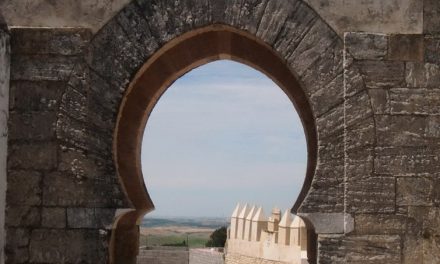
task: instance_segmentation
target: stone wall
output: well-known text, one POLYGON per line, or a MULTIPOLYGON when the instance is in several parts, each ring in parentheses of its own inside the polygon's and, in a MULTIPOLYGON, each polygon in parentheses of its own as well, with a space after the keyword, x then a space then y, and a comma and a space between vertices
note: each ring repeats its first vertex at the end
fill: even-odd
POLYGON ((438 188, 440 163, 438 158, 440 137, 440 124, 438 103, 440 98, 440 68, 438 28, 432 28, 433 19, 431 10, 439 11, 438 3, 426 0, 425 9, 430 11, 425 13, 425 34, 392 34, 346 33, 344 39, 346 54, 345 63, 346 145, 345 159, 346 173, 346 190, 345 211, 354 217, 354 231, 344 235, 319 235, 319 263, 440 263, 439 225, 440 213, 439 202, 440 192, 438 188), (359 76, 349 75, 354 66, 359 70, 359 76), (374 261, 374 254, 381 255, 381 260, 374 261), (372 105, 372 111, 367 111, 366 105, 372 105), (362 84, 357 81, 360 77, 364 80, 362 84))
MULTIPOLYGON (((55 263, 66 262, 107 263, 110 229, 117 208, 136 207, 125 200, 117 178, 112 157, 113 135, 120 104, 127 86, 148 58, 172 39, 192 30, 217 23, 225 24, 258 38, 283 58, 283 65, 295 73, 305 94, 304 102, 310 102, 314 120, 309 120, 317 133, 316 167, 310 189, 297 212, 313 223, 318 236, 318 263, 440 263, 440 196, 439 192, 440 110, 438 106, 440 95, 439 17, 440 5, 437 0, 423 0, 423 34, 388 34, 347 33, 341 38, 316 13, 300 0, 282 1, 216 1, 217 5, 210 5, 203 1, 158 1, 154 6, 148 1, 139 0, 127 6, 94 36, 85 29, 51 29, 17 28, 11 32, 12 51, 10 88, 6 225, 7 231, 7 263, 55 263)), ((249 55, 249 50, 235 46, 236 55, 249 55)), ((174 67, 162 65, 163 73, 173 73, 174 67)), ((152 93, 134 99, 154 98, 158 94, 152 93)))
POLYGON ((190 254, 188 250, 184 249, 184 250, 180 249, 176 249, 156 248, 158 249, 140 250, 137 260, 137 264, 189 264, 189 258, 190 254))
POLYGON ((225 264, 288 264, 287 262, 283 262, 258 258, 256 258, 248 256, 240 255, 241 254, 227 253, 225 259, 225 264))
MULTIPOLYGON (((359 1, 331 0, 304 0, 325 19, 340 36, 349 31, 361 31, 385 33, 422 33, 423 27, 423 0, 381 0, 359 1)), ((60 1, 40 0, 26 1, 5 0, 0 3, 0 8, 3 12, 9 25, 14 26, 59 27, 86 27, 96 32, 130 1, 126 0, 86 0, 81 1, 69 0, 60 1)))
POLYGON ((189 256, 189 264, 223 264, 225 263, 224 258, 224 253, 209 249, 190 249, 189 256))
POLYGON ((10 52, 9 41, 9 33, 0 13, 0 264, 4 264, 4 250, 5 232, 4 228, 5 218, 6 192, 7 170, 7 138, 8 130, 7 121, 8 117, 9 89, 10 52))
POLYGON ((89 151, 75 142, 62 141, 63 132, 74 134, 75 138, 90 139, 85 134, 84 124, 87 113, 76 115, 70 120, 76 122, 76 130, 64 131, 56 127, 63 124, 64 116, 73 114, 72 109, 81 109, 81 102, 86 103, 84 96, 88 88, 80 91, 71 89, 68 80, 75 65, 80 65, 82 60, 88 56, 88 43, 91 37, 90 31, 83 29, 49 29, 11 28, 11 41, 12 53, 9 114, 8 165, 8 180, 6 218, 7 238, 6 251, 7 263, 25 263, 29 262, 48 263, 73 262, 96 263, 107 263, 108 256, 107 247, 116 208, 122 207, 123 203, 111 159, 111 151, 97 154, 96 149, 89 151), (61 110, 62 103, 67 101, 61 110))

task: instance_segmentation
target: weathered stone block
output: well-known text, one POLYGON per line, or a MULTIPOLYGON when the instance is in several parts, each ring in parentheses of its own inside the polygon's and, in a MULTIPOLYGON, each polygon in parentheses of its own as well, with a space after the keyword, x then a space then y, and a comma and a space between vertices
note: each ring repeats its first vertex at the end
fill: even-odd
POLYGON ((115 209, 103 208, 67 208, 67 223, 69 228, 90 228, 111 229, 114 220, 115 214, 115 209))
POLYGON ((28 206, 23 206, 15 205, 13 206, 8 206, 6 209, 6 218, 5 222, 6 226, 11 227, 36 227, 40 226, 41 220, 41 215, 40 208, 36 207, 28 206))
POLYGON ((391 114, 402 114, 431 115, 435 115, 440 113, 440 104, 437 103, 440 101, 440 89, 422 89, 400 88, 394 89, 389 89, 389 105, 391 114))
POLYGON ((423 62, 424 58, 424 36, 421 34, 394 34, 389 36, 389 44, 388 59, 392 60, 403 61, 418 61, 423 62))
POLYGON ((358 151, 365 151, 372 148, 375 143, 375 123, 373 117, 368 117, 370 118, 365 119, 354 125, 346 129, 345 142, 346 145, 345 150, 349 152, 358 151))
POLYGON ((362 75, 357 67, 353 65, 353 61, 351 59, 347 59, 347 53, 344 60, 344 82, 345 96, 347 97, 351 97, 365 89, 365 84, 362 75), (346 61, 349 60, 349 62, 346 61))
POLYGON ((316 123, 318 135, 319 140, 322 140, 328 137, 332 137, 336 134, 342 133, 344 122, 344 105, 342 104, 332 109, 318 118, 317 117, 316 123))
POLYGON ((88 109, 87 108, 87 96, 81 93, 74 89, 69 86, 66 90, 62 97, 62 101, 60 106, 60 110, 64 114, 69 116, 79 121, 87 122, 88 109))
POLYGON ((325 186, 321 188, 317 188, 311 187, 308 194, 298 210, 298 214, 303 213, 313 213, 317 211, 321 213, 340 213, 344 211, 344 189, 342 184, 335 186, 325 186))
POLYGON ((257 33, 258 25, 262 19, 265 9, 269 1, 265 0, 259 1, 246 0, 242 1, 237 0, 233 0, 226 4, 226 8, 224 14, 223 23, 248 31, 253 34, 257 33))
POLYGON ((318 251, 320 263, 357 263, 379 264, 384 263, 401 264, 401 240, 400 236, 394 235, 376 235, 354 236, 332 235, 319 235, 318 240, 318 251))
POLYGON ((33 171, 10 171, 8 174, 7 203, 7 204, 11 206, 20 205, 41 205, 41 173, 33 171))
POLYGON ((54 229, 50 230, 44 229, 37 229, 32 232, 29 251, 30 251, 30 261, 37 263, 91 263, 106 263, 106 259, 103 255, 103 250, 100 239, 99 234, 97 230, 58 230, 54 229))
POLYGON ((57 167, 57 144, 53 142, 36 142, 34 143, 19 143, 9 144, 8 153, 8 169, 18 169, 47 170, 51 170, 57 167))
POLYGON ((54 112, 38 112, 24 113, 10 112, 10 117, 8 122, 9 132, 9 140, 51 140, 55 139, 56 113, 54 112))
POLYGON ((263 14, 260 20, 257 24, 256 36, 260 38, 264 41, 270 45, 273 45, 285 24, 288 17, 291 16, 294 10, 298 8, 299 2, 286 1, 280 0, 270 1, 258 1, 264 5, 263 14))
POLYGON ((137 71, 147 59, 146 55, 131 41, 127 38, 121 26, 114 20, 112 20, 95 36, 91 44, 91 56, 90 67, 96 72, 110 83, 112 84, 112 89, 125 89, 132 77, 132 73, 137 71))
POLYGON ((7 240, 7 247, 11 249, 28 246, 30 238, 30 229, 22 228, 7 228, 7 234, 6 232, 7 240))
POLYGON ((52 207, 44 207, 46 208, 42 208, 42 227, 51 228, 65 228, 66 226, 66 209, 64 208, 52 207))
POLYGON ((433 180, 431 178, 423 177, 398 177, 397 180, 396 203, 399 205, 422 206, 428 206, 432 205, 433 200, 432 193, 433 180))
POLYGON ((310 102, 312 106, 313 111, 316 115, 318 117, 334 108, 343 103, 343 75, 341 74, 324 87, 320 89, 314 93, 310 96, 310 102))
POLYGON ((429 174, 440 171, 440 159, 438 158, 439 148, 419 147, 409 147, 407 148, 375 148, 375 172, 381 174, 389 174, 406 176, 421 175, 429 174))
POLYGON ((116 214, 116 209, 108 208, 95 208, 95 217, 98 228, 105 229, 112 229, 114 222, 116 214))
POLYGON ((313 180, 312 185, 315 189, 319 189, 328 186, 339 186, 343 183, 344 177, 344 161, 342 157, 338 159, 324 160, 319 160, 316 167, 315 175, 313 180))
POLYGON ((78 57, 45 55, 14 55, 11 60, 11 80, 43 81, 63 81, 67 80, 74 66, 78 61, 78 57))
POLYGON ((424 116, 405 116, 401 115, 397 116, 393 115, 383 115, 379 116, 376 116, 377 132, 377 141, 380 146, 420 146, 437 145, 440 132, 436 128, 440 123, 440 117, 434 116, 422 117, 424 116))
POLYGON ((337 159, 343 159, 344 155, 344 137, 343 133, 339 133, 341 134, 335 134, 330 138, 323 140, 318 143, 318 161, 324 163, 330 160, 337 159))
MULTIPOLYGON (((175 2, 171 5, 165 2, 159 1, 153 2, 145 0, 138 0, 136 1, 149 24, 152 35, 156 38, 159 43, 165 43, 173 38, 194 28, 206 25, 211 21, 212 14, 209 1, 205 0, 187 1, 189 0, 175 2)), ((217 17, 222 15, 222 23, 228 16, 228 11, 221 9, 213 9, 222 13, 216 15, 217 17)), ((234 5, 230 2, 230 6, 234 5)))
POLYGON ((273 46, 279 52, 282 57, 286 58, 290 57, 301 41, 316 21, 317 17, 316 13, 307 5, 299 1, 291 15, 287 18, 281 31, 273 46))
POLYGON ((347 180, 351 181, 362 180, 366 180, 373 176, 374 161, 373 154, 374 154, 371 149, 362 149, 355 153, 348 153, 345 160, 346 174, 347 180))
POLYGON ((393 235, 404 234, 407 230, 407 222, 409 221, 407 216, 390 214, 359 214, 355 216, 355 233, 358 235, 393 235))
MULTIPOLYGON (((305 70, 300 78, 304 86, 306 94, 309 95, 313 94, 320 90, 328 88, 333 89, 331 94, 327 100, 337 100, 341 97, 340 93, 342 93, 343 89, 342 81, 335 87, 329 85, 337 79, 343 80, 341 76, 343 71, 343 47, 341 41, 335 41, 332 46, 328 48, 326 52, 322 54, 313 64, 305 70)), ((323 111, 319 111, 322 113, 323 111)))
POLYGON ((6 233, 6 239, 7 243, 5 247, 6 263, 26 263, 29 259, 28 246, 30 238, 30 230, 22 228, 7 228, 6 233))
POLYGON ((373 177, 363 180, 357 180, 346 182, 347 186, 346 199, 348 212, 353 213, 391 213, 395 212, 396 207, 396 186, 394 177, 373 177))
POLYGON ((334 31, 329 28, 323 21, 317 20, 315 23, 301 41, 298 46, 293 52, 290 57, 287 58, 287 61, 290 67, 295 71, 298 76, 303 76, 306 70, 321 57, 321 55, 337 41, 339 41, 339 39, 334 31))
POLYGON ((384 59, 387 55, 388 51, 388 36, 384 34, 358 33, 349 32, 344 34, 344 44, 347 51, 352 55, 354 59, 359 60, 380 60, 384 59))
POLYGON ((119 185, 112 183, 96 182, 93 180, 86 178, 80 178, 67 173, 56 172, 45 175, 43 191, 43 206, 84 207, 109 207, 118 208, 124 205, 122 198, 123 194, 121 193, 119 185))
POLYGON ((66 115, 65 113, 59 113, 58 116, 56 128, 57 138, 62 142, 71 146, 84 150, 88 150, 87 137, 87 124, 83 122, 78 121, 71 117, 66 115))
POLYGON ((67 208, 67 226, 70 228, 97 228, 97 225, 95 217, 95 213, 94 208, 67 208))
POLYGON ((407 264, 418 263, 423 260, 423 239, 418 236, 415 236, 407 235, 403 237, 402 259, 402 264, 407 264))
POLYGON ((48 54, 71 55, 78 55, 84 52, 92 35, 91 31, 87 29, 77 28, 19 28, 11 28, 11 50, 13 54, 48 54))
POLYGON ((59 171, 64 171, 70 174, 75 175, 76 178, 80 179, 85 178, 94 179, 99 178, 103 178, 107 171, 113 169, 112 167, 107 167, 110 166, 109 161, 97 157, 90 154, 86 154, 82 152, 69 149, 60 152, 59 171))
POLYGON ((439 65, 435 64, 427 63, 423 63, 407 62, 406 65, 406 82, 408 87, 434 88, 440 88, 440 69, 439 65))
POLYGON ((368 94, 370 98, 372 110, 373 110, 374 114, 389 114, 390 110, 389 101, 389 89, 368 89, 368 94))
POLYGON ((425 62, 429 63, 438 64, 440 63, 440 38, 436 36, 431 36, 427 35, 429 36, 425 36, 424 42, 425 44, 425 49, 424 58, 425 62))
POLYGON ((11 249, 5 248, 6 262, 7 263, 28 263, 29 259, 29 252, 27 247, 22 247, 24 248, 19 248, 11 249))
POLYGON ((364 91, 351 97, 347 98, 344 105, 345 109, 345 125, 348 127, 356 124, 364 120, 373 115, 370 100, 367 91, 364 91))
POLYGON ((404 62, 396 61, 358 61, 353 65, 358 67, 364 78, 365 82, 367 88, 384 88, 403 87, 405 83, 405 71, 404 62))
POLYGON ((436 34, 440 33, 440 28, 439 30, 438 26, 440 23, 440 5, 438 1, 436 0, 424 0, 423 3, 423 30, 425 34, 436 34))
POLYGON ((143 51, 144 55, 149 57, 153 52, 157 50, 159 46, 156 40, 152 35, 147 21, 143 15, 137 4, 133 2, 129 4, 118 14, 116 18, 118 22, 124 30, 128 37, 139 50, 143 51))
POLYGON ((359 263, 380 264, 384 263, 395 264, 401 264, 401 237, 397 235, 367 235, 365 236, 351 236, 346 238, 343 243, 346 249, 345 263, 359 263))
POLYGON ((343 239, 346 237, 343 235, 318 235, 318 258, 321 263, 328 263, 341 264, 346 263, 344 259, 345 259, 345 248, 343 245, 343 239))
POLYGON ((53 110, 58 109, 62 94, 65 88, 65 84, 63 82, 45 81, 40 81, 36 82, 30 81, 12 81, 10 89, 9 108, 14 111, 20 112, 37 111, 42 111, 53 110))

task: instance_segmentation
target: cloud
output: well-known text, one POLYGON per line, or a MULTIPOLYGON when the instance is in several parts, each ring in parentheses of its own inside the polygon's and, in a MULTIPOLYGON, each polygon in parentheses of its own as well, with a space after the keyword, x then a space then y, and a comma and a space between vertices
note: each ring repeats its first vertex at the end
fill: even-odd
POLYGON ((175 82, 161 98, 152 113, 146 127, 142 148, 142 161, 145 180, 159 213, 167 212, 167 208, 176 196, 196 207, 209 206, 205 200, 196 198, 209 193, 214 200, 223 201, 222 210, 208 212, 225 214, 237 202, 230 199, 257 198, 259 193, 268 192, 260 202, 281 204, 280 199, 290 206, 302 186, 305 173, 307 152, 303 128, 291 102, 280 88, 264 75, 246 66, 231 62, 215 62, 192 71, 175 82))

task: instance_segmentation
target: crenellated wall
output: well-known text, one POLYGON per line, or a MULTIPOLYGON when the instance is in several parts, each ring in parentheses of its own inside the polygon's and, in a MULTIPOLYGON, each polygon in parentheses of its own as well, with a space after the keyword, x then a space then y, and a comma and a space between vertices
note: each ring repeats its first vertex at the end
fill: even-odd
POLYGON ((307 260, 307 232, 305 224, 297 215, 293 220, 290 213, 287 209, 282 217, 279 209, 274 209, 271 216, 266 218, 262 208, 252 207, 247 205, 241 206, 238 204, 231 217, 231 225, 228 231, 226 258, 228 264, 237 262, 237 257, 241 255, 257 261, 257 262, 274 261, 285 263, 300 264, 307 260), (246 231, 244 236, 235 230, 242 230, 246 231))

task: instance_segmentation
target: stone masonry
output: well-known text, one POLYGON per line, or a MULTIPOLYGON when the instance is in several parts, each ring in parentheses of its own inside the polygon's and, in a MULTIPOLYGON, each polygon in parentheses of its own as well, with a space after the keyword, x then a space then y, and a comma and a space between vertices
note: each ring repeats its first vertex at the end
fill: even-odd
POLYGON ((4 263, 4 242, 5 232, 4 228, 5 224, 5 216, 7 169, 7 137, 8 127, 7 123, 8 115, 9 83, 10 59, 9 32, 4 21, 0 13, 0 263, 4 263))
MULTIPOLYGON (((403 34, 397 29, 388 34, 369 32, 336 32, 303 0, 206 0, 158 1, 137 0, 131 2, 95 33, 86 28, 10 28, 11 58, 9 83, 7 46, 9 35, 0 29, 0 144, 7 139, 6 246, 6 263, 124 263, 114 261, 112 245, 123 247, 125 239, 112 239, 123 215, 135 214, 123 220, 135 225, 137 214, 146 211, 133 198, 136 194, 149 198, 142 182, 127 182, 122 172, 137 162, 124 160, 118 152, 114 140, 124 128, 121 123, 148 116, 147 106, 141 106, 131 117, 121 114, 129 102, 140 100, 157 100, 159 93, 152 83, 143 84, 144 97, 130 98, 131 88, 148 68, 147 62, 162 57, 167 48, 203 35, 199 30, 205 28, 230 37, 232 59, 251 59, 254 64, 269 65, 263 59, 266 53, 253 54, 251 50, 232 45, 239 37, 253 41, 275 55, 299 84, 298 89, 284 85, 287 94, 296 94, 304 97, 291 97, 303 119, 309 142, 309 167, 303 194, 294 207, 294 213, 301 216, 317 235, 316 259, 310 251, 310 263, 406 263, 440 263, 440 37, 440 3, 435 0, 423 0, 423 22, 413 23, 423 26, 423 33, 403 34), (137 186, 144 191, 138 194, 126 186, 137 186), (9 85, 9 107, 4 101, 8 96, 9 85), (3 125, 8 115, 8 129, 3 125)), ((179 60, 163 60, 157 79, 179 71, 179 60)), ((199 52, 213 47, 216 43, 206 42, 195 50, 188 46, 184 57, 190 60, 199 52)), ((0 152, 0 181, 4 175, 3 160, 0 152)), ((135 255, 138 248, 131 248, 130 254, 135 255)))

